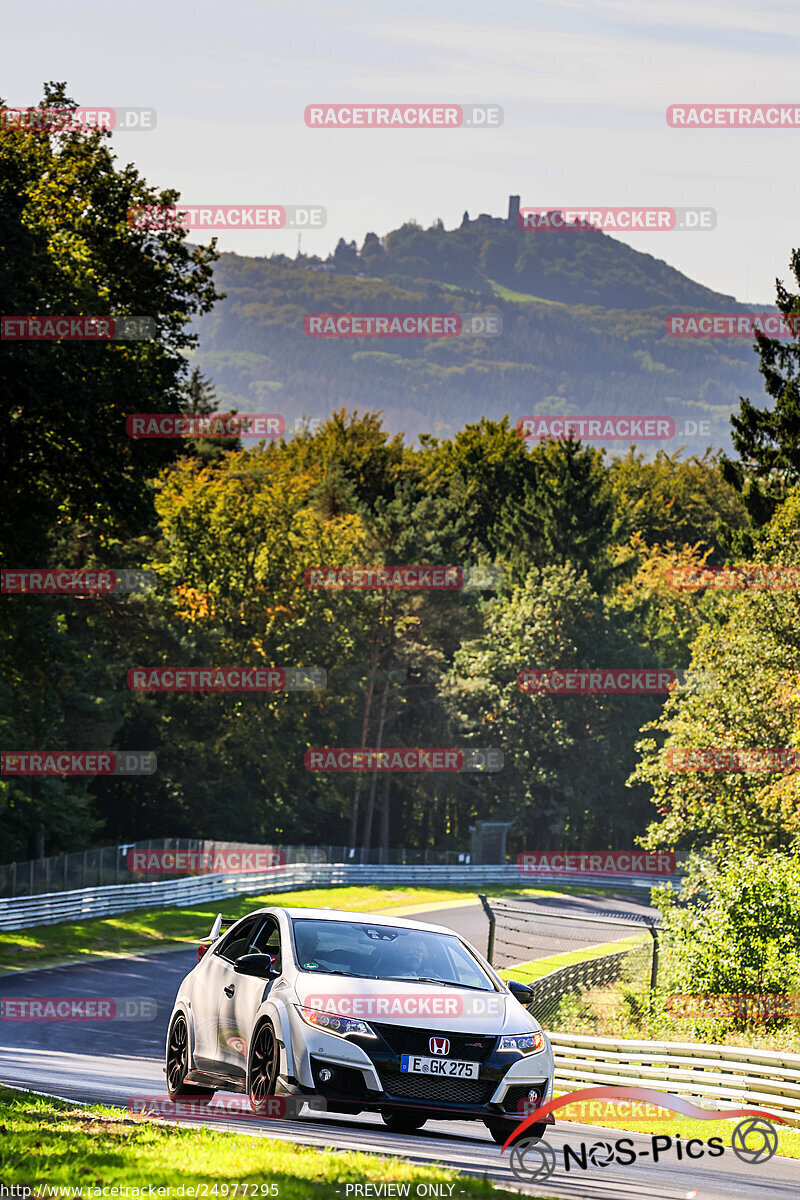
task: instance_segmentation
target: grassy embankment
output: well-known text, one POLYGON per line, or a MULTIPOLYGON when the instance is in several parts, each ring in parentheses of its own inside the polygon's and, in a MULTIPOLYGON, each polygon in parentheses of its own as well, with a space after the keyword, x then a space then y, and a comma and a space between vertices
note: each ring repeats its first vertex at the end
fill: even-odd
MULTIPOLYGON (((277 1200, 344 1200, 346 1183, 410 1183, 413 1197, 415 1184, 453 1183, 452 1200, 512 1200, 513 1192, 495 1189, 487 1180, 461 1175, 449 1169, 370 1154, 315 1149, 272 1139, 203 1128, 180 1128, 104 1106, 78 1107, 69 1103, 0 1087, 0 1180, 3 1184, 38 1185, 60 1185, 79 1187, 114 1185, 170 1187, 206 1187, 195 1196, 232 1198, 237 1183, 240 1196, 269 1196, 263 1185, 275 1185, 277 1200)), ((495 1146, 486 1148, 495 1158, 495 1146)))
MULTIPOLYGON (((229 898, 182 908, 176 907, 153 910, 135 910, 112 917, 71 922, 0 933, 0 972, 21 970, 51 962, 77 960, 94 955, 113 956, 162 948, 177 948, 186 943, 194 945, 207 934, 218 911, 228 916, 242 916, 255 909, 274 905, 301 907, 334 907, 352 911, 375 912, 393 909, 413 917, 415 910, 477 900, 475 890, 469 887, 447 889, 416 887, 388 889, 368 886, 319 889, 229 898)), ((496 887, 487 890, 490 896, 552 896, 560 894, 586 894, 586 888, 560 887, 556 890, 537 888, 520 889, 496 887)))

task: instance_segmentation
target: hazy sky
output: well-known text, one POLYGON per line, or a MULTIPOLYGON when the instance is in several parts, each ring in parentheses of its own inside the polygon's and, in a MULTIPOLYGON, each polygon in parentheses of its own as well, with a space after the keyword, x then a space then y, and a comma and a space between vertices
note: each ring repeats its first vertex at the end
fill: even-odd
MULTIPOLYGON (((745 301, 774 301, 774 276, 789 280, 789 251, 800 244, 798 192, 800 130, 676 130, 666 126, 665 107, 676 102, 799 103, 800 8, 796 2, 723 0, 506 0, 501 4, 426 2, 273 3, 269 0, 139 0, 133 4, 39 0, 30 6, 8 5, 3 16, 3 98, 10 105, 36 103, 45 79, 67 80, 71 96, 84 105, 151 106, 159 113, 155 132, 114 134, 113 144, 121 162, 133 161, 152 185, 177 187, 186 203, 321 204, 328 210, 325 230, 303 235, 303 251, 326 254, 341 237, 361 242, 367 230, 383 233, 412 218, 427 226, 439 216, 450 229, 464 212, 505 214, 509 192, 521 194, 522 204, 562 206, 632 205, 713 206, 719 217, 715 232, 642 232, 622 240, 669 262, 696 280, 745 301), (312 102, 417 102, 500 103, 506 117, 500 130, 318 130, 304 127, 304 108, 312 102)), ((297 252, 297 233, 220 231, 220 248, 256 255, 297 252)))

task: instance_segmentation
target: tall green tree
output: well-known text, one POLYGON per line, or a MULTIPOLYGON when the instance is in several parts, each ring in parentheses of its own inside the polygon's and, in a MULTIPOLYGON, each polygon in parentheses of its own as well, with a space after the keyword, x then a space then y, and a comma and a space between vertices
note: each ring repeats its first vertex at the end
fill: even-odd
POLYGON ((655 713, 658 701, 646 696, 526 693, 518 687, 519 671, 540 668, 647 666, 633 640, 604 613, 602 600, 592 589, 587 577, 568 564, 532 569, 524 583, 488 606, 484 632, 457 651, 445 694, 454 726, 475 744, 500 747, 505 757, 504 771, 475 780, 484 797, 481 815, 516 820, 511 844, 533 848, 575 847, 584 849, 630 845, 647 809, 646 792, 626 793, 623 785, 633 758, 634 735, 645 712, 655 713))
MULTIPOLYGON (((641 757, 631 781, 649 786, 659 817, 648 827, 647 845, 689 848, 717 845, 763 849, 791 847, 800 840, 800 786, 796 769, 761 769, 738 772, 681 769, 682 751, 705 748, 795 750, 800 743, 800 614, 796 589, 788 578, 788 586, 750 588, 738 591, 709 589, 710 619, 700 627, 691 646, 691 663, 702 685, 676 691, 668 700, 660 717, 646 728, 637 749, 641 757)), ((791 567, 795 578, 800 567, 800 489, 795 489, 755 541, 760 562, 791 567)))
POLYGON ((615 535, 612 487, 602 452, 592 447, 583 447, 578 440, 542 441, 531 450, 529 460, 530 482, 521 497, 505 496, 501 508, 499 541, 501 553, 510 563, 516 580, 523 578, 531 566, 574 564, 579 571, 587 572, 593 583, 602 588, 612 568, 608 552, 615 535))
MULTIPOLYGON (((183 384, 188 373, 184 351, 197 341, 184 327, 194 315, 208 311, 217 297, 212 278, 213 249, 186 246, 186 231, 136 229, 128 220, 133 207, 174 203, 176 191, 155 192, 131 166, 117 168, 104 131, 61 133, 14 127, 0 129, 0 292, 4 314, 71 314, 151 317, 158 333, 153 340, 118 342, 5 342, 0 361, 0 408, 4 431, 0 462, 4 483, 0 544, 6 565, 29 565, 31 555, 46 555, 49 535, 59 520, 75 518, 105 530, 113 521, 133 534, 149 526, 153 515, 147 481, 162 463, 176 456, 177 444, 172 440, 131 438, 125 432, 125 417, 138 411, 179 412, 184 405, 183 384)), ((49 84, 41 106, 68 111, 75 107, 62 84, 49 84)))
MULTIPOLYGON (((733 443, 740 460, 721 459, 723 474, 727 481, 741 493, 744 504, 754 524, 759 527, 767 523, 791 487, 800 480, 800 340, 772 339, 757 332, 756 345, 766 392, 775 403, 769 408, 759 408, 746 398, 740 398, 740 410, 731 419, 733 443)), ((800 332, 800 294, 790 291, 780 280, 776 280, 777 307, 796 332, 800 332)), ((800 286, 800 250, 793 250, 791 257, 791 270, 796 283, 800 286)), ((745 551, 752 543, 740 537, 734 543, 745 551)))
MULTIPOLYGON (((155 321, 156 337, 141 341, 4 341, 0 362, 1 467, 4 499, 0 511, 0 562, 3 567, 141 567, 139 539, 152 533, 155 523, 150 477, 181 451, 177 441, 131 438, 126 434, 125 417, 139 411, 178 412, 185 408, 186 350, 197 341, 185 328, 192 317, 208 311, 217 297, 212 278, 215 249, 189 248, 183 230, 137 230, 128 219, 132 207, 173 203, 178 193, 151 189, 132 166, 117 167, 104 131, 49 132, 44 128, 0 128, 0 305, 5 315, 137 316, 155 321)), ((0 744, 12 749, 113 747, 124 718, 124 698, 113 686, 122 645, 131 632, 131 601, 18 596, 3 598, 0 623, 0 744)), ((78 779, 18 780, 0 782, 0 817, 5 853, 15 857, 87 843, 98 823, 89 806, 95 783, 78 779)), ((41 107, 66 111, 76 108, 62 83, 46 84, 41 107)))

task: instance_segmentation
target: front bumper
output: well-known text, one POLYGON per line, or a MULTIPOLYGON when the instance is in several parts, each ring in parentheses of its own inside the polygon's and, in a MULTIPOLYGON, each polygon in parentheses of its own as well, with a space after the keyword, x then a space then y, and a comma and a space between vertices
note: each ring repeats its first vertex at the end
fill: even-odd
POLYGON ((319 1095, 332 1104, 343 1104, 366 1109, 401 1109, 423 1111, 431 1118, 468 1119, 502 1118, 521 1121, 549 1095, 552 1085, 552 1056, 549 1048, 534 1056, 496 1052, 497 1036, 437 1033, 455 1044, 450 1057, 478 1062, 479 1072, 476 1080, 402 1072, 401 1055, 421 1053, 419 1042, 422 1031, 373 1024, 377 1038, 352 1037, 345 1039, 317 1030, 305 1040, 305 1053, 295 1053, 299 1094, 319 1095), (464 1046, 469 1039, 481 1044, 480 1048, 464 1046))

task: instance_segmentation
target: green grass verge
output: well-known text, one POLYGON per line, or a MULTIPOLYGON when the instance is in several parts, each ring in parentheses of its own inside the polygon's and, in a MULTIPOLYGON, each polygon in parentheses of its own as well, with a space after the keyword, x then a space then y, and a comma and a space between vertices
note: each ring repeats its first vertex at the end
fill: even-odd
MULTIPOLYGON (((232 916, 242 916, 257 908, 275 905, 291 907, 333 907, 355 911, 374 912, 428 902, 433 909, 440 902, 477 896, 474 887, 438 888, 412 887, 383 888, 366 886, 330 888, 237 897, 184 907, 148 910, 136 910, 111 917, 37 927, 0 933, 0 973, 23 970, 27 967, 80 959, 92 955, 112 956, 161 948, 176 948, 186 942, 194 944, 208 933, 217 911, 232 916)), ((497 887, 486 890, 490 896, 554 896, 560 894, 586 894, 587 889, 567 886, 556 889, 497 887)))
POLYGON ((504 980, 514 978, 524 982, 532 982, 560 968, 631 948, 649 939, 635 935, 624 939, 556 955, 502 969, 498 972, 504 980))
POLYGON ((452 1199, 484 1197, 511 1199, 516 1193, 494 1188, 487 1180, 462 1175, 438 1165, 417 1165, 401 1159, 330 1149, 318 1150, 276 1140, 201 1128, 177 1128, 146 1117, 132 1117, 118 1109, 101 1106, 82 1107, 0 1087, 0 1179, 5 1184, 90 1186, 116 1185, 165 1187, 207 1185, 206 1196, 217 1196, 233 1196, 235 1183, 248 1185, 249 1195, 264 1196, 254 1185, 276 1185, 277 1200, 344 1200, 344 1184, 370 1182, 453 1183, 452 1199))

